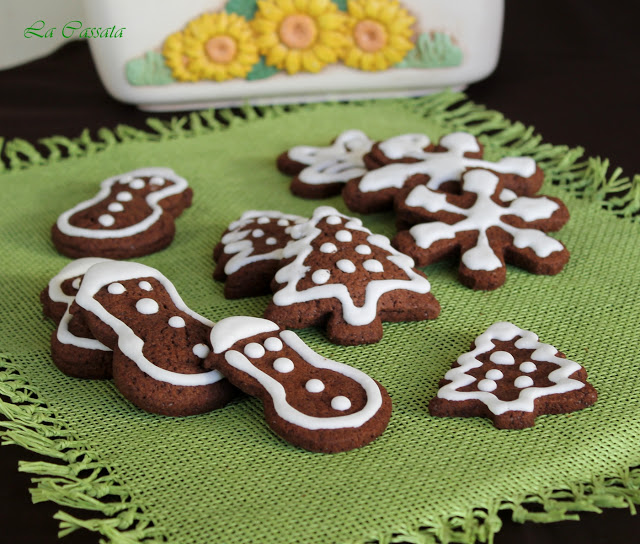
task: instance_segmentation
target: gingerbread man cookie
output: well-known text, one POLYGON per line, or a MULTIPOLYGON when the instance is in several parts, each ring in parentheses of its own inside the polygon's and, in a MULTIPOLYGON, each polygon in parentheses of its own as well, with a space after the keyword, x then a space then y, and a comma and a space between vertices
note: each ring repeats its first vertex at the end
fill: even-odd
POLYGON ((72 313, 71 309, 84 274, 92 265, 107 261, 101 258, 83 258, 72 262, 64 267, 57 275, 52 278, 48 285, 40 294, 40 299, 43 306, 43 312, 57 323, 57 327, 51 336, 51 353, 54 364, 67 375, 78 378, 99 379, 111 378, 112 350, 94 338, 80 312, 72 313))
POLYGON ((204 363, 210 368, 218 368, 241 390, 260 399, 263 403, 266 422, 278 435, 294 445, 311 451, 330 453, 347 451, 367 444, 383 433, 391 416, 391 401, 386 391, 380 384, 358 369, 323 357, 312 350, 292 331, 283 330, 276 324, 268 320, 251 317, 231 317, 222 320, 215 325, 211 333, 212 352, 204 363))
POLYGON ((95 337, 113 350, 113 376, 115 385, 124 396, 137 406, 149 412, 173 416, 183 416, 206 412, 225 405, 235 394, 235 390, 217 370, 205 370, 203 363, 210 351, 209 336, 213 323, 187 307, 171 282, 155 269, 138 263, 110 261, 93 265, 85 274, 76 296, 76 303, 83 311, 86 321, 95 337))
POLYGON ((587 374, 584 368, 576 362, 567 359, 551 345, 540 343, 537 335, 507 322, 500 322, 492 325, 476 339, 470 352, 463 354, 445 375, 437 395, 429 404, 430 414, 436 416, 483 416, 491 419, 495 427, 503 429, 520 429, 533 426, 538 415, 567 413, 587 407, 595 403, 597 399, 597 392, 587 381, 587 374))
POLYGON ((340 193, 344 184, 351 179, 361 177, 367 170, 362 157, 370 150, 373 143, 361 130, 348 130, 341 133, 329 147, 297 146, 281 154, 277 160, 278 168, 285 174, 294 176, 290 186, 292 193, 303 198, 322 198, 332 196, 340 193))
POLYGON ((506 261, 533 273, 550 275, 559 273, 568 261, 569 253, 562 243, 545 233, 558 230, 569 220, 569 213, 565 205, 557 198, 545 196, 519 197, 505 203, 500 198, 504 183, 494 172, 481 169, 468 170, 463 176, 462 194, 458 195, 435 191, 424 185, 405 190, 398 196, 397 209, 399 226, 415 225, 408 230, 402 230, 393 238, 393 245, 416 260, 418 266, 425 266, 448 256, 460 254, 459 280, 472 289, 489 290, 499 288, 506 279, 506 261))
POLYGON ((439 314, 440 305, 431 293, 431 285, 422 272, 415 269, 411 258, 395 250, 385 236, 373 234, 363 226, 361 220, 344 216, 332 207, 318 207, 311 220, 293 227, 290 232, 292 240, 283 250, 284 260, 273 281, 274 297, 263 315, 284 327, 299 328, 326 323, 328 340, 339 344, 350 345, 377 342, 382 338, 382 321, 403 321, 433 319, 439 314))
POLYGON ((216 280, 225 282, 224 292, 225 298, 232 299, 265 294, 270 292, 270 284, 280 264, 283 248, 291 239, 289 232, 293 226, 308 220, 299 216, 273 211, 256 211, 252 210, 244 213, 238 221, 232 222, 213 251, 216 266, 213 276, 216 280))
POLYGON ((531 195, 538 191, 542 184, 544 175, 533 159, 526 157, 507 157, 495 162, 482 159, 483 148, 473 135, 461 131, 442 136, 438 146, 433 147, 427 135, 415 134, 402 135, 378 143, 369 155, 366 161, 370 168, 377 166, 359 178, 350 180, 345 186, 342 195, 349 209, 361 213, 370 213, 390 209, 398 192, 403 188, 424 185, 431 189, 449 190, 458 185, 464 172, 471 168, 482 168, 491 170, 502 180, 504 192, 501 197, 504 201, 519 195, 531 195))
POLYGON ((191 202, 193 192, 188 186, 187 181, 168 168, 143 168, 103 180, 99 193, 95 197, 79 204, 60 215, 52 230, 52 241, 60 253, 72 258, 94 256, 121 259, 146 255, 163 249, 172 242, 175 231, 174 221, 191 202))

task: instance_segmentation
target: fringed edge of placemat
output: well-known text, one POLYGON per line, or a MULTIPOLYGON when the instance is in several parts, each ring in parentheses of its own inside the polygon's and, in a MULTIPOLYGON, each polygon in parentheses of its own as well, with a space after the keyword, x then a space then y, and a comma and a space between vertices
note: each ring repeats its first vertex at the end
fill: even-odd
POLYGON ((102 462, 99 455, 73 436, 62 419, 44 402, 21 374, 7 354, 0 354, 0 435, 3 445, 17 445, 50 460, 21 461, 17 470, 33 475, 32 481, 36 486, 30 490, 33 503, 51 501, 63 507, 83 512, 92 512, 100 517, 89 519, 81 519, 65 511, 59 511, 54 516, 59 522, 59 538, 82 528, 98 533, 114 544, 129 544, 141 542, 150 544, 167 541, 123 485, 117 482, 109 466, 102 462))
MULTIPOLYGON (((116 481, 110 469, 82 443, 75 440, 52 410, 43 403, 7 357, 0 355, 0 413, 7 420, 0 420, 0 433, 4 444, 16 444, 57 461, 21 462, 18 470, 34 475, 33 502, 50 501, 69 508, 99 512, 102 518, 83 520, 61 510, 55 517, 60 521, 60 537, 82 528, 99 533, 115 544, 166 542, 166 538, 135 502, 124 486, 116 481)), ((640 176, 623 177, 621 168, 612 169, 608 160, 595 157, 583 158, 583 149, 545 143, 532 127, 507 120, 502 114, 471 102, 463 93, 445 92, 415 99, 404 99, 395 101, 421 117, 428 117, 455 130, 463 130, 478 136, 488 150, 508 150, 508 154, 531 156, 545 171, 547 181, 583 198, 600 202, 604 209, 632 221, 637 221, 640 214, 640 176)), ((414 527, 398 527, 390 534, 373 534, 342 544, 459 543, 490 542, 502 526, 501 515, 510 511, 514 522, 550 522, 578 519, 578 512, 600 512, 602 508, 628 508, 633 515, 640 500, 640 471, 639 467, 620 468, 617 474, 598 477, 589 482, 523 494, 517 497, 423 521, 414 527)), ((343 103, 318 103, 314 104, 238 108, 195 112, 165 121, 149 118, 146 131, 121 124, 114 129, 101 128, 93 137, 88 129, 75 139, 58 136, 42 139, 35 145, 20 139, 6 141, 0 137, 0 173, 45 165, 72 157, 85 157, 129 141, 162 141, 193 137, 245 123, 317 108, 332 107, 343 103)), ((376 101, 355 101, 348 106, 368 105, 376 101)))

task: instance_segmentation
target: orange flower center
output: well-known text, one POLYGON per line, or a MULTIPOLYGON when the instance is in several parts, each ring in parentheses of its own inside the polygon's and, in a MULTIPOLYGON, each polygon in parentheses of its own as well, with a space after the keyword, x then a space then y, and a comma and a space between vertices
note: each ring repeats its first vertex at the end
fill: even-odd
POLYGON ((210 39, 205 43, 204 48, 207 55, 213 62, 221 64, 226 64, 232 61, 235 57, 237 50, 236 42, 231 37, 222 35, 223 36, 217 36, 210 39))
POLYGON ((353 34, 356 44, 362 51, 369 53, 375 53, 384 47, 387 42, 387 33, 385 27, 379 22, 371 20, 364 20, 357 23, 355 26, 353 34))
POLYGON ((305 49, 314 43, 317 35, 317 28, 314 19, 308 15, 304 14, 293 14, 284 18, 279 28, 279 34, 281 42, 291 49, 305 49))

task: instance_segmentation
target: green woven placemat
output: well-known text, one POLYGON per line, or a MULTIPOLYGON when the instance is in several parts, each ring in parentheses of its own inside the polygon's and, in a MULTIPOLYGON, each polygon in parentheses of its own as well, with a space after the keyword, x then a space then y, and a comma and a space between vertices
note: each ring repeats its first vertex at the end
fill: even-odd
MULTIPOLYGON (((21 469, 34 475, 33 499, 59 502, 62 534, 83 527, 103 534, 109 542, 166 541, 173 543, 259 543, 470 542, 489 539, 500 527, 499 510, 512 510, 514 519, 550 521, 606 506, 635 508, 640 496, 640 450, 640 406, 638 330, 640 319, 640 224, 633 215, 640 207, 640 183, 609 169, 606 161, 583 158, 581 150, 546 145, 533 131, 464 100, 463 95, 446 93, 419 99, 262 108, 195 114, 166 123, 151 120, 149 133, 124 127, 73 140, 54 138, 43 141, 51 156, 47 159, 25 141, 7 142, 4 149, 11 166, 0 173, 3 202, 0 227, 3 270, 0 285, 0 405, 4 443, 17 443, 51 459, 21 464, 21 469), (48 343, 53 324, 42 317, 37 294, 68 261, 53 249, 48 230, 61 212, 96 193, 100 179, 143 166, 170 166, 190 181, 195 193, 194 204, 178 221, 176 238, 168 250, 138 260, 162 270, 194 310, 215 321, 229 315, 262 315, 267 296, 227 302, 222 295, 222 285, 212 280, 212 249, 225 227, 247 209, 276 209, 305 216, 323 202, 348 212, 339 198, 309 202, 290 195, 287 178, 277 171, 273 160, 282 151, 300 143, 323 145, 347 128, 360 128, 376 140, 405 132, 425 132, 434 140, 448 131, 467 130, 479 135, 490 159, 516 153, 534 156, 548 172, 543 193, 561 197, 571 210, 572 220, 557 235, 573 252, 569 264, 558 277, 538 277, 510 266, 506 286, 494 292, 473 292, 456 281, 456 262, 443 262, 425 269, 444 311, 436 321, 385 325, 382 342, 361 348, 330 345, 319 330, 305 329, 299 334, 320 354, 358 367, 385 384, 395 408, 387 431, 374 443, 355 451, 335 455, 313 454, 288 445, 273 434, 263 421, 260 403, 245 397, 216 412, 177 420, 143 413, 124 400, 109 381, 83 381, 63 376, 51 363, 48 343), (585 367, 600 396, 596 406, 568 415, 539 417, 534 429, 500 432, 486 419, 431 418, 426 408, 439 380, 461 352, 492 323, 504 319, 531 330, 585 367), (64 512, 65 507, 86 509, 84 520, 64 512)), ((391 213, 362 217, 374 233, 394 234, 391 213)))

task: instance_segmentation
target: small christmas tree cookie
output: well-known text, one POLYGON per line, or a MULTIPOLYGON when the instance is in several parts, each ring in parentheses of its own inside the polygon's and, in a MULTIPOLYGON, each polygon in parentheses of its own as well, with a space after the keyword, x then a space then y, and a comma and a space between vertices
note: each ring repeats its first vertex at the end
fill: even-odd
POLYGON ((329 341, 345 345, 352 345, 377 342, 382 338, 382 321, 403 321, 433 319, 439 314, 440 306, 432 294, 430 284, 423 273, 413 268, 413 259, 395 250, 385 236, 374 234, 363 226, 360 220, 344 216, 331 207, 321 207, 316 209, 310 221, 293 227, 290 232, 292 240, 283 250, 284 261, 275 276, 272 286, 274 297, 265 312, 265 317, 284 327, 299 328, 326 323, 329 341))
POLYGON ((482 416, 490 418, 497 428, 520 429, 533 426, 538 415, 567 413, 587 407, 595 403, 597 399, 597 391, 586 381, 587 374, 584 368, 576 362, 567 359, 551 345, 539 342, 537 335, 507 322, 500 322, 494 324, 474 341, 471 351, 461 355, 444 377, 437 395, 429 404, 429 410, 432 416, 482 416))

